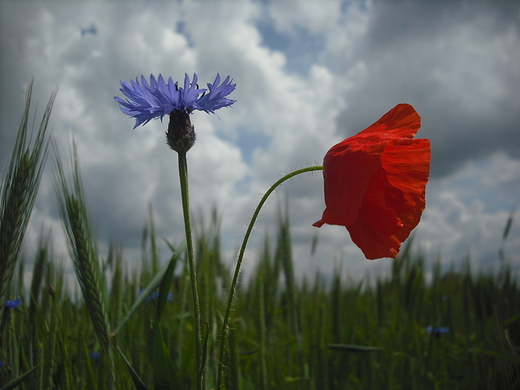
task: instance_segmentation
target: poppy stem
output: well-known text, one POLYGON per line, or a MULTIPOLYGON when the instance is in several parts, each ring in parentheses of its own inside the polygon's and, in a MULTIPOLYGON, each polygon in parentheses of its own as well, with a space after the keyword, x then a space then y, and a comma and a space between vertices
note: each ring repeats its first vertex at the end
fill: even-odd
POLYGON ((272 192, 282 183, 300 174, 314 171, 323 170, 323 166, 312 166, 294 171, 284 176, 273 184, 263 196, 260 201, 254 212, 245 234, 240 250, 230 290, 229 291, 227 305, 221 331, 221 335, 219 356, 217 384, 217 389, 222 389, 222 379, 224 367, 225 340, 227 335, 230 313, 238 279, 247 243, 255 223, 262 207, 272 192))
POLYGON ((183 212, 186 237, 187 256, 191 287, 192 291, 193 311, 195 330, 196 358, 196 389, 201 390, 203 381, 203 363, 202 355, 206 352, 202 350, 201 313, 200 306, 198 289, 192 237, 189 200, 188 175, 186 152, 178 152, 178 161, 183 212))

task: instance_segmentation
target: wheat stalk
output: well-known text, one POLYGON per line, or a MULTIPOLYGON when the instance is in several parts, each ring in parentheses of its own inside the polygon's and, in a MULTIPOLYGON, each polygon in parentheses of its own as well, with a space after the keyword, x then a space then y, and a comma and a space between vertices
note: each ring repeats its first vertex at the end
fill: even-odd
POLYGON ((86 305, 99 341, 105 352, 109 353, 109 333, 108 318, 105 307, 104 291, 102 289, 97 250, 92 234, 80 175, 75 142, 73 146, 73 184, 70 188, 65 178, 63 167, 57 149, 53 142, 53 148, 55 152, 56 180, 56 188, 59 209, 63 224, 70 256, 71 256, 76 275, 79 282, 86 305))
POLYGON ((33 82, 30 83, 26 96, 25 108, 13 151, 1 188, 0 207, 0 318, 3 318, 4 304, 8 298, 12 278, 33 206, 47 153, 48 145, 47 128, 50 115, 57 91, 52 93, 42 118, 38 132, 31 147, 31 140, 28 136, 28 120, 33 82))

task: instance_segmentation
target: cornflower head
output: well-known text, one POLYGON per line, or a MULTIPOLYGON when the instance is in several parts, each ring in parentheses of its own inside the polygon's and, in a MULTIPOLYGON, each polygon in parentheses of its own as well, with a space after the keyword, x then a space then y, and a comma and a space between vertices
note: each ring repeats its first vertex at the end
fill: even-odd
MULTIPOLYGON (((159 298, 159 292, 158 290, 153 292, 152 293, 149 297, 148 295, 147 301, 151 301, 156 300, 159 298)), ((172 293, 168 293, 167 297, 167 301, 173 301, 173 295, 172 293)), ((141 296, 144 291, 144 289, 141 289, 138 295, 139 296, 141 296)))
POLYGON ((450 332, 450 328, 448 327, 443 327, 431 326, 431 325, 425 328, 425 329, 427 333, 431 333, 432 334, 438 339, 443 334, 450 332))
POLYGON ((20 306, 22 303, 20 298, 18 298, 14 300, 9 300, 5 303, 5 307, 9 309, 14 309, 20 306))
POLYGON ((168 145, 178 152, 186 152, 192 147, 195 141, 195 135, 194 128, 188 115, 197 110, 213 113, 220 108, 230 106, 236 101, 226 97, 235 89, 236 84, 231 84, 232 81, 229 76, 221 83, 219 73, 213 83, 207 83, 207 89, 199 88, 197 84, 198 76, 194 73, 192 82, 186 73, 183 87, 179 87, 178 82, 174 82, 170 77, 166 83, 161 73, 157 78, 150 74, 150 83, 141 75, 141 82, 131 80, 130 83, 120 82, 121 86, 120 91, 127 97, 126 101, 116 96, 115 99, 119 104, 120 109, 123 113, 136 119, 134 128, 151 120, 157 118, 163 119, 164 115, 169 115, 170 120, 166 134, 168 145))
POLYGON ((93 352, 89 353, 89 356, 93 359, 99 359, 100 355, 100 353, 98 352, 93 352))

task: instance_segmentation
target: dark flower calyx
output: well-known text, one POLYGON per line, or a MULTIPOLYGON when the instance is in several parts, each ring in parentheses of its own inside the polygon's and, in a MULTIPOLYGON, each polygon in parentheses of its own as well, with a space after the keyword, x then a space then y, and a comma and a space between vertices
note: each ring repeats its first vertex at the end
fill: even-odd
POLYGON ((194 144, 196 139, 196 135, 188 113, 178 110, 173 110, 170 114, 170 120, 168 126, 168 130, 166 133, 167 143, 171 148, 179 153, 186 153, 194 144))

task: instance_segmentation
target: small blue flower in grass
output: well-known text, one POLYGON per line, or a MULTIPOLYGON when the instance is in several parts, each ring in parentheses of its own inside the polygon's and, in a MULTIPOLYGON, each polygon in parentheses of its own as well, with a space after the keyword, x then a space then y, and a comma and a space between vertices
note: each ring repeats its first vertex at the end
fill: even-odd
MULTIPOLYGON (((157 300, 159 297, 159 291, 154 291, 147 299, 147 301, 157 300)), ((167 297, 167 301, 173 301, 173 295, 172 293, 168 293, 167 297)), ((141 296, 144 291, 144 289, 141 289, 138 296, 141 296)))
POLYGON ((20 298, 18 298, 14 300, 9 300, 5 303, 5 307, 9 309, 14 309, 20 306, 21 304, 22 303, 20 298))
POLYGON ((197 87, 198 78, 195 73, 191 82, 189 76, 185 74, 184 87, 179 87, 178 82, 173 82, 171 76, 166 83, 161 73, 157 79, 151 74, 149 83, 142 75, 140 84, 137 78, 129 83, 121 82, 121 91, 128 98, 125 100, 114 97, 123 113, 136 119, 135 128, 140 125, 148 123, 152 119, 158 118, 162 119, 166 114, 170 116, 167 134, 167 142, 170 147, 178 152, 186 152, 193 146, 196 137, 189 116, 193 111, 198 110, 213 114, 218 109, 232 105, 236 101, 226 97, 235 90, 236 84, 231 84, 232 81, 229 76, 220 84, 220 75, 217 74, 215 81, 207 84, 207 89, 197 87))
POLYGON ((98 359, 100 356, 99 352, 92 352, 88 354, 90 355, 89 356, 93 359, 98 359))
POLYGON ((439 327, 429 326, 425 328, 426 332, 434 334, 436 338, 439 338, 442 334, 447 333, 451 330, 450 329, 449 327, 439 327))

